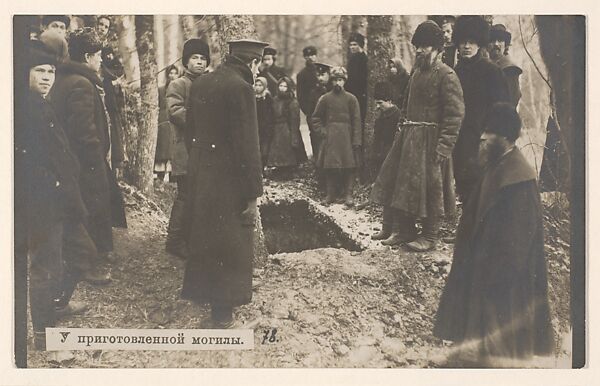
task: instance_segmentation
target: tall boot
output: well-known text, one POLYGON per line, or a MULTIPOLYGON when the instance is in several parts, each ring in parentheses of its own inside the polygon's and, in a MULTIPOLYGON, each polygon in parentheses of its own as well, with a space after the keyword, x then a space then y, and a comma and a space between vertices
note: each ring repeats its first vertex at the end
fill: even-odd
POLYGON ((393 215, 392 208, 386 205, 383 209, 383 216, 382 227, 381 231, 371 236, 371 239, 376 240, 384 240, 391 236, 392 229, 393 215))
POLYGON ((394 245, 398 245, 413 241, 417 236, 417 232, 414 217, 408 215, 398 210, 395 210, 394 217, 394 225, 392 233, 389 238, 382 241, 382 244, 391 246, 394 245))
POLYGON ((325 201, 323 202, 327 205, 331 204, 335 201, 336 189, 335 176, 333 173, 329 172, 325 175, 326 187, 327 195, 325 201))
POLYGON ((435 245, 438 238, 440 224, 439 223, 439 218, 436 216, 429 216, 423 219, 423 229, 422 233, 419 238, 412 242, 407 244, 407 247, 412 250, 418 252, 424 252, 429 251, 435 248, 435 245))
POLYGON ((345 173, 344 196, 344 203, 347 207, 351 207, 354 206, 353 189, 354 185, 355 177, 354 173, 350 171, 346 172, 345 173))
POLYGON ((184 201, 180 200, 178 197, 173 204, 167 232, 167 236, 165 248, 167 252, 184 259, 187 258, 188 254, 187 246, 183 236, 184 232, 184 201))

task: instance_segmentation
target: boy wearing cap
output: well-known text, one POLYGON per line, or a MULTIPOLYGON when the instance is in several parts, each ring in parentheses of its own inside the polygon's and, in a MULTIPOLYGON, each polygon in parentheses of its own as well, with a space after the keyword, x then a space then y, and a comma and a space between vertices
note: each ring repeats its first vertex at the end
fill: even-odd
POLYGON ((515 145, 521 129, 521 120, 514 107, 505 102, 492 105, 487 115, 480 141, 478 159, 484 171, 469 201, 465 205, 458 229, 451 270, 439 304, 433 334, 441 339, 453 341, 457 346, 454 365, 474 367, 499 366, 528 366, 526 361, 535 356, 551 355, 554 350, 553 334, 547 292, 547 269, 544 254, 544 236, 540 198, 535 172, 515 145))
POLYGON ((68 304, 57 310, 55 298, 62 291, 64 223, 81 223, 88 214, 79 189, 79 165, 69 146, 69 141, 60 125, 50 104, 45 99, 54 83, 57 60, 53 52, 40 41, 31 41, 28 47, 29 88, 26 125, 21 132, 15 133, 15 157, 25 165, 26 197, 26 213, 15 213, 15 216, 23 216, 27 225, 27 246, 30 262, 29 294, 35 346, 38 349, 45 349, 45 327, 54 327, 57 317, 65 315, 85 311, 85 304, 64 300, 68 304))
POLYGON ((70 23, 70 18, 66 15, 47 15, 42 18, 42 31, 51 30, 55 31, 63 37, 66 37, 67 31, 69 27, 70 23))
POLYGON ((254 79, 266 43, 250 40, 229 41, 230 52, 224 63, 213 72, 197 78, 192 84, 186 118, 188 129, 187 143, 189 147, 189 193, 184 211, 190 224, 187 237, 190 253, 187 260, 182 292, 182 297, 200 304, 211 304, 211 316, 202 327, 229 328, 234 326, 233 311, 234 307, 249 303, 252 297, 252 268, 254 256, 254 226, 257 214, 257 198, 262 195, 262 169, 259 143, 255 93, 253 89, 254 79))
POLYGON ((491 27, 490 34, 490 41, 488 45, 488 50, 491 60, 501 68, 507 81, 509 99, 515 108, 517 107, 521 96, 519 81, 519 78, 523 71, 513 60, 509 53, 509 47, 511 44, 512 35, 503 24, 496 24, 491 27))
POLYGON ((188 155, 185 139, 188 128, 186 120, 186 108, 191 86, 194 80, 205 73, 210 62, 210 52, 208 44, 200 39, 189 39, 184 43, 182 59, 182 63, 185 69, 183 76, 170 82, 166 92, 167 113, 173 128, 173 137, 171 166, 172 164, 171 178, 177 185, 177 195, 174 201, 170 217, 165 248, 170 253, 181 258, 186 258, 188 252, 184 238, 185 226, 183 220, 184 214, 183 209, 185 204, 186 194, 188 155))
POLYGON ((331 204, 336 200, 336 196, 341 192, 346 206, 353 206, 354 202, 352 194, 357 164, 357 155, 360 151, 362 144, 360 110, 359 103, 355 96, 343 89, 347 79, 347 73, 344 67, 333 67, 330 72, 333 89, 320 98, 313 114, 312 119, 315 131, 321 135, 322 139, 316 166, 324 170, 325 175, 327 195, 325 200, 325 204, 331 204))

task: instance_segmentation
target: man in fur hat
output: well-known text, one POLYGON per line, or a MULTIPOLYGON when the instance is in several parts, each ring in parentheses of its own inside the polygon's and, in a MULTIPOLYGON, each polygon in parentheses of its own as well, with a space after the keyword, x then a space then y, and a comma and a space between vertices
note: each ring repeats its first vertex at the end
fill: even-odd
POLYGON ((462 202, 466 203, 470 194, 481 174, 478 158, 479 139, 482 131, 485 117, 493 104, 502 101, 508 101, 508 91, 505 78, 500 68, 482 55, 482 50, 487 46, 489 37, 489 24, 480 16, 465 15, 458 18, 456 22, 453 34, 453 40, 459 50, 460 58, 455 70, 461 82, 464 96, 465 108, 465 115, 453 153, 454 169, 457 193, 462 202))
POLYGON ((439 304, 433 335, 442 339, 454 341, 457 347, 454 366, 480 367, 485 366, 526 366, 533 355, 552 355, 554 345, 547 291, 547 269, 544 254, 544 241, 541 202, 535 172, 515 145, 521 129, 521 121, 514 107, 505 102, 492 105, 488 113, 479 148, 478 159, 484 171, 470 199, 465 205, 458 229, 451 270, 439 304))
POLYGON ((442 170, 448 164, 464 113, 463 95, 459 80, 455 72, 441 61, 441 53, 443 49, 443 31, 434 21, 425 21, 418 26, 412 39, 417 55, 413 72, 408 87, 408 95, 405 99, 404 111, 409 122, 401 125, 401 130, 396 136, 392 147, 383 163, 373 188, 371 197, 373 201, 385 207, 382 231, 374 236, 375 239, 384 239, 385 246, 406 243, 411 250, 421 252, 433 249, 439 236, 440 220, 447 207, 455 202, 445 203, 447 196, 443 191, 442 170), (423 232, 418 236, 415 224, 417 218, 422 218, 423 232))
POLYGON ((272 47, 266 47, 264 50, 263 57, 259 67, 259 72, 258 76, 266 78, 268 82, 268 89, 272 96, 277 95, 278 87, 277 85, 279 80, 286 76, 285 70, 283 68, 276 65, 277 55, 277 50, 272 47))
POLYGON ((191 88, 187 113, 189 157, 189 191, 191 195, 186 200, 185 212, 190 222, 188 237, 190 252, 186 265, 182 293, 182 297, 200 304, 210 304, 211 316, 202 327, 227 328, 234 327, 233 311, 234 307, 249 303, 252 297, 252 269, 254 257, 254 225, 258 214, 257 199, 263 194, 262 173, 255 95, 252 87, 266 43, 252 40, 229 41, 230 52, 223 64, 213 72, 195 79, 191 88))
POLYGON ((324 203, 331 204, 336 200, 336 196, 341 192, 346 206, 354 206, 353 193, 357 155, 360 151, 362 144, 360 113, 358 101, 355 96, 343 89, 347 78, 347 73, 344 67, 333 67, 330 72, 331 80, 333 84, 333 90, 322 96, 319 100, 312 116, 314 128, 322 137, 322 141, 317 159, 316 166, 324 170, 326 182, 327 196, 324 203))
POLYGON ((185 142, 187 128, 186 119, 186 108, 190 90, 193 80, 206 73, 207 68, 210 63, 210 52, 208 44, 202 40, 194 38, 186 41, 183 48, 182 63, 185 69, 183 76, 172 81, 169 85, 166 92, 167 111, 169 119, 174 130, 172 152, 173 150, 171 179, 177 183, 177 196, 173 204, 169 224, 166 243, 166 251, 174 255, 183 258, 187 257, 187 247, 183 239, 184 225, 183 219, 184 213, 184 206, 186 197, 188 153, 185 142))
POLYGON ((521 96, 519 78, 523 71, 513 60, 509 53, 509 48, 512 36, 503 24, 496 24, 491 27, 490 34, 490 41, 488 45, 488 52, 491 60, 499 66, 502 70, 506 79, 509 93, 509 99, 515 108, 517 107, 521 96))

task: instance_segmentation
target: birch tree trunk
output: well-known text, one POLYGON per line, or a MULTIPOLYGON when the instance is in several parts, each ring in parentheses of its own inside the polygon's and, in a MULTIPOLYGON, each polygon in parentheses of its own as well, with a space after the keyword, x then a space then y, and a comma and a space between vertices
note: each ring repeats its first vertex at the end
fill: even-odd
POLYGON ((140 113, 140 120, 138 126, 137 150, 133 161, 132 178, 132 183, 147 195, 153 188, 153 169, 156 146, 158 125, 158 97, 157 68, 154 45, 154 16, 149 15, 135 16, 136 38, 137 51, 140 59, 141 87, 140 93, 142 97, 140 113))
MULTIPOLYGON (((240 39, 257 39, 257 35, 252 16, 244 15, 221 15, 214 16, 219 39, 219 43, 222 61, 229 52, 227 42, 231 40, 240 39)), ((254 238, 254 264, 259 267, 265 265, 268 254, 265 241, 260 214, 256 220, 254 238)))

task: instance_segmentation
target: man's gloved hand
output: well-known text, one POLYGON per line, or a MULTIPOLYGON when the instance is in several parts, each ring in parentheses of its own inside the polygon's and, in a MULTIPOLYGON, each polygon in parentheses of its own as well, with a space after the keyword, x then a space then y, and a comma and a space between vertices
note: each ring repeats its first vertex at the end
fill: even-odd
POLYGON ((249 200, 246 209, 242 212, 240 216, 241 218, 242 224, 248 226, 254 226, 255 224, 256 218, 258 214, 257 201, 256 197, 253 199, 249 200))

